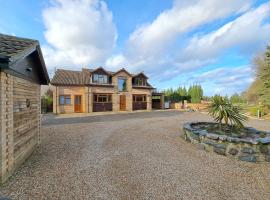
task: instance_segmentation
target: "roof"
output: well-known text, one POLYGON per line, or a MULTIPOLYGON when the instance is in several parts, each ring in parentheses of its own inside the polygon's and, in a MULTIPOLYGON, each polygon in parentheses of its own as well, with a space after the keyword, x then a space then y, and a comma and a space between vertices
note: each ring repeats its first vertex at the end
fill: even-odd
MULTIPOLYGON (((108 75, 114 76, 115 75, 122 71, 124 71, 129 75, 133 77, 135 77, 140 74, 142 74, 146 77, 142 72, 138 74, 134 75, 133 75, 128 72, 123 68, 116 72, 114 72, 108 71, 101 67, 97 67, 99 68, 93 69, 83 68, 82 71, 66 70, 62 69, 58 69, 55 74, 51 82, 52 85, 67 85, 74 86, 78 85, 79 86, 83 85, 96 86, 113 86, 110 84, 102 84, 91 83, 90 76, 92 74, 96 71, 101 70, 105 72, 108 75)), ((146 86, 135 86, 133 87, 144 89, 151 89, 153 88, 148 82, 146 86)))
MULTIPOLYGON (((0 68, 4 68, 7 72, 12 67, 10 66, 30 55, 35 57, 35 60, 39 60, 38 65, 41 69, 42 70, 39 70, 38 76, 40 76, 41 84, 48 84, 49 82, 49 78, 43 57, 40 47, 39 42, 35 40, 7 35, 1 34, 0 32, 0 68)), ((22 74, 19 69, 16 73, 23 76, 26 74, 22 74)), ((16 68, 14 68, 13 71, 16 71, 16 68)))
POLYGON ((86 81, 86 76, 83 74, 87 72, 80 71, 66 70, 58 69, 55 74, 52 80, 51 79, 51 84, 56 85, 84 85, 86 81))
POLYGON ((131 74, 126 70, 123 68, 119 70, 118 71, 113 73, 113 75, 115 75, 121 72, 124 72, 130 76, 133 77, 132 74, 131 74))
POLYGON ((40 43, 36 40, 34 40, 23 38, 18 38, 18 37, 1 34, 0 35, 0 57, 8 59, 13 58, 11 57, 17 56, 26 52, 26 51, 36 47, 40 43))

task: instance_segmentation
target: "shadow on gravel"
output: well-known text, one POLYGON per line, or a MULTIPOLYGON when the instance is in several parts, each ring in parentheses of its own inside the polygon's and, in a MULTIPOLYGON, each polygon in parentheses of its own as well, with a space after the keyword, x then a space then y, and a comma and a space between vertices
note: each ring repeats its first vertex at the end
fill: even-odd
POLYGON ((157 117, 166 117, 175 116, 181 114, 182 114, 182 112, 176 111, 166 111, 158 112, 152 111, 154 112, 142 112, 138 113, 118 114, 112 114, 104 115, 79 117, 63 118, 57 118, 54 116, 47 117, 46 119, 42 121, 42 125, 45 126, 54 125, 69 124, 84 123, 101 122, 127 120, 140 118, 141 119, 157 117))

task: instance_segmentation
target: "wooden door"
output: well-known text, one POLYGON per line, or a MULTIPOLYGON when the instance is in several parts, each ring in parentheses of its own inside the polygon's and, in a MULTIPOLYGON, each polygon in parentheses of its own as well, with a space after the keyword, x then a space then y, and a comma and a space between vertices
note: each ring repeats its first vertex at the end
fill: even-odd
POLYGON ((124 95, 120 95, 120 111, 125 111, 126 109, 126 96, 124 95))
POLYGON ((75 95, 74 98, 74 112, 82 112, 81 109, 82 105, 81 104, 81 95, 75 95))

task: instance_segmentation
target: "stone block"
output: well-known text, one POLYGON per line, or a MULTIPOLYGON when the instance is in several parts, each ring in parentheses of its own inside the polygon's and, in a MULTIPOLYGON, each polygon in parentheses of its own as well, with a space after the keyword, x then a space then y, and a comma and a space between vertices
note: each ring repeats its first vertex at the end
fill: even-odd
POLYGON ((211 139, 217 140, 218 138, 218 136, 219 135, 210 133, 205 136, 211 139))
POLYGON ((190 135, 192 139, 199 141, 200 139, 199 135, 192 133, 190 135))
POLYGON ((263 144, 269 144, 270 142, 270 137, 266 137, 264 138, 259 138, 257 141, 263 144))
POLYGON ((220 155, 225 155, 226 153, 226 149, 222 148, 213 147, 215 148, 213 149, 215 153, 216 153, 220 155))
POLYGON ((237 149, 233 148, 232 148, 230 149, 229 149, 228 153, 232 155, 234 155, 238 154, 239 151, 237 149))
POLYGON ((266 154, 265 161, 270 162, 270 154, 268 154, 267 156, 266 154))
POLYGON ((217 143, 211 140, 206 140, 202 143, 204 143, 211 146, 215 146, 217 143))
POLYGON ((251 147, 243 147, 241 150, 242 153, 250 154, 254 154, 255 152, 255 150, 251 147))
POLYGON ((256 162, 257 160, 256 156, 252 155, 242 155, 238 157, 240 159, 238 160, 249 162, 256 162))

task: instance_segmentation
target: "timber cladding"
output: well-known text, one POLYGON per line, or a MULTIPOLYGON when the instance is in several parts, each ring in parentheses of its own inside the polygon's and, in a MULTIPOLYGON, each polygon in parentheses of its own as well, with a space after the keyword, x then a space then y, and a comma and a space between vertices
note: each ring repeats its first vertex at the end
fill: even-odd
POLYGON ((39 42, 35 40, 0 34, 0 184, 7 180, 14 170, 20 166, 33 151, 35 146, 40 142, 40 107, 41 103, 40 94, 40 84, 47 85, 50 81, 42 54, 39 42))
POLYGON ((4 182, 11 174, 33 151, 35 146, 39 143, 40 139, 40 90, 40 85, 21 78, 15 77, 7 73, 1 72, 0 81, 0 109, 1 143, 1 173, 0 171, 1 178, 1 182, 4 182))

